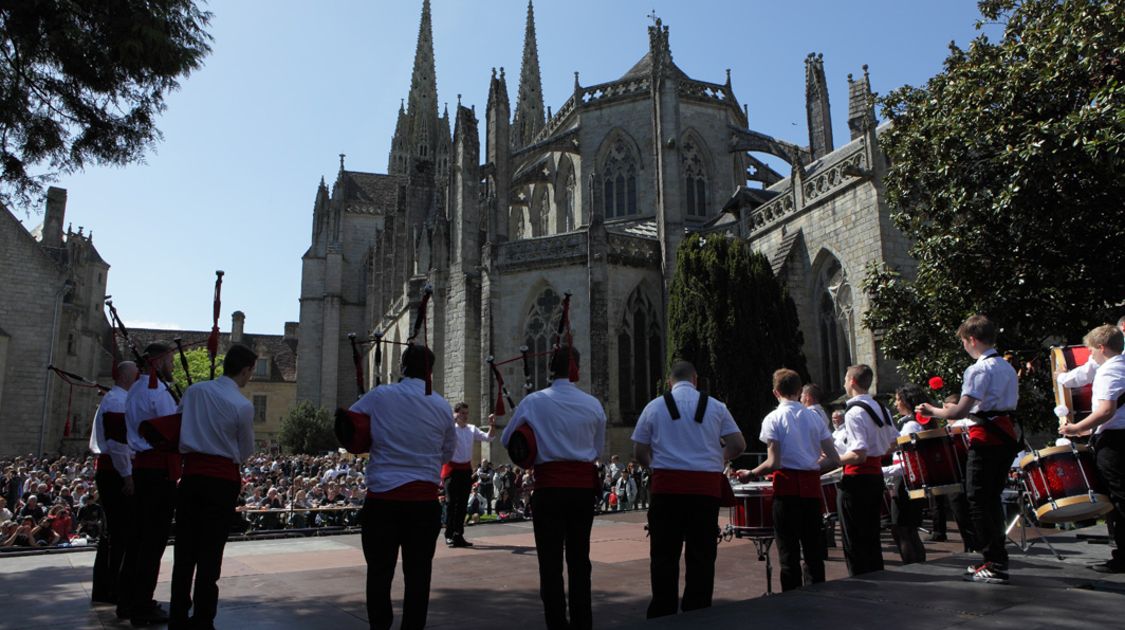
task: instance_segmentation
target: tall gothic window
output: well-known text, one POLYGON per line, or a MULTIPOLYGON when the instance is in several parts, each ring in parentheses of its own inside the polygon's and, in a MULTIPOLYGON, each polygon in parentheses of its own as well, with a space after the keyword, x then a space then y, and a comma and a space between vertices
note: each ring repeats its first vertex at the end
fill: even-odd
POLYGON ((564 207, 564 231, 569 232, 575 229, 576 225, 575 209, 576 201, 576 182, 574 172, 572 169, 568 175, 565 186, 564 207))
POLYGON ((617 341, 618 351, 618 396, 622 419, 626 423, 634 423, 646 404, 656 395, 657 385, 662 377, 664 357, 662 346, 661 327, 659 317, 650 300, 638 286, 628 298, 617 341))
POLYGON ((685 181, 685 195, 687 216, 706 217, 707 203, 707 178, 705 165, 700 152, 700 148, 694 139, 689 138, 683 143, 682 164, 685 181))
POLYGON ((638 160, 629 147, 624 137, 618 135, 611 144, 602 164, 601 175, 603 186, 603 211, 606 219, 610 219, 637 214, 637 182, 638 160))
POLYGON ((536 391, 549 385, 549 356, 545 353, 552 347, 560 318, 562 298, 548 286, 536 299, 527 313, 525 326, 524 343, 532 355, 541 354, 531 362, 531 380, 536 391))
POLYGON ((532 216, 533 226, 533 236, 547 236, 550 232, 549 226, 550 206, 550 202, 548 190, 546 186, 542 186, 538 197, 538 202, 535 207, 535 211, 532 216))
POLYGON ((821 384, 827 391, 835 393, 843 391, 843 373, 852 362, 852 296, 851 289, 843 269, 838 261, 833 259, 825 268, 821 275, 818 292, 818 331, 820 339, 821 373, 821 384))

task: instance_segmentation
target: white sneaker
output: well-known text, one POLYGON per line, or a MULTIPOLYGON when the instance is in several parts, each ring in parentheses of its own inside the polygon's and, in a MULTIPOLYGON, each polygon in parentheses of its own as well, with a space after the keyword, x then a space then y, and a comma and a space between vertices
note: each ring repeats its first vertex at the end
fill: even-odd
POLYGON ((999 570, 994 563, 986 562, 977 568, 977 570, 967 577, 968 581, 993 584, 1007 584, 1009 580, 1009 576, 1007 572, 999 570))

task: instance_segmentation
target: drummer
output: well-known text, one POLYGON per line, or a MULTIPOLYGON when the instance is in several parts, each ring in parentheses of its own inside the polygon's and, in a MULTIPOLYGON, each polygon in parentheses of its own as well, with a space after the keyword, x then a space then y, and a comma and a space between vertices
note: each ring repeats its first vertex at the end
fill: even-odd
POLYGON ((1121 330, 1109 325, 1103 325, 1089 332, 1082 341, 1090 349, 1091 359, 1099 364, 1093 381, 1091 414, 1081 422, 1063 425, 1059 430, 1060 434, 1071 438, 1093 429, 1094 433, 1093 443, 1098 471, 1109 492, 1117 524, 1114 530, 1115 547, 1108 562, 1091 566, 1093 570, 1104 573, 1125 573, 1125 527, 1121 526, 1125 518, 1125 407, 1125 360, 1122 356, 1125 339, 1121 330))
POLYGON ((798 402, 802 390, 800 376, 791 369, 779 369, 773 374, 773 393, 779 402, 778 407, 764 418, 759 439, 767 444, 767 460, 751 471, 739 470, 742 479, 773 472, 773 521, 781 569, 782 591, 788 591, 802 586, 801 558, 803 554, 812 583, 824 582, 825 578, 825 540, 822 529, 821 470, 837 468, 839 459, 826 424, 819 414, 798 402))
MULTIPOLYGON (((926 549, 919 535, 925 499, 911 500, 900 471, 891 488, 891 532, 904 564, 920 563, 926 561, 926 549)), ((896 389, 895 400, 895 408, 901 415, 898 421, 900 435, 907 436, 934 428, 932 418, 915 415, 914 407, 928 401, 925 391, 915 385, 907 385, 896 389)), ((887 468, 884 468, 884 476, 889 477, 887 468)), ((895 466, 901 467, 901 463, 896 462, 895 466)))
MULTIPOLYGON (((1083 364, 1069 371, 1057 373, 1055 377, 1058 384, 1068 388, 1080 388, 1093 383, 1095 374, 1101 362, 1095 359, 1092 352, 1090 358, 1083 364)), ((1117 322, 1117 329, 1125 333, 1125 316, 1121 316, 1117 322)))

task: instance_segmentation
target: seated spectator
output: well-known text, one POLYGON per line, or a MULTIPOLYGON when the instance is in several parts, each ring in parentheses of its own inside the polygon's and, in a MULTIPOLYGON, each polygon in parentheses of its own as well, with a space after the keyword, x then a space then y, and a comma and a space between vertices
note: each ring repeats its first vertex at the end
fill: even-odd
POLYGON ((473 484, 467 504, 466 519, 466 525, 473 525, 479 523, 480 516, 484 514, 483 499, 479 493, 479 488, 477 484, 473 484))
POLYGON ((0 523, 5 523, 13 520, 13 515, 11 511, 7 508, 7 499, 3 497, 0 497, 0 523))
POLYGON ((53 531, 57 536, 56 542, 62 543, 69 542, 71 533, 73 526, 73 520, 70 510, 65 503, 58 503, 49 510, 46 520, 53 531))
POLYGON ((5 547, 36 547, 40 546, 36 541, 32 533, 36 529, 34 520, 30 517, 23 517, 15 528, 11 530, 10 535, 2 541, 0 541, 0 546, 5 547))
POLYGON ((60 536, 52 529, 50 520, 45 517, 31 530, 31 536, 35 543, 33 546, 55 546, 60 540, 60 536))
POLYGON ((91 493, 83 496, 80 500, 80 506, 76 515, 77 524, 76 533, 91 539, 97 539, 101 536, 104 513, 95 493, 91 493))
POLYGON ((507 489, 502 489, 496 501, 495 509, 500 518, 503 520, 511 517, 514 508, 513 503, 507 489))
POLYGON ((38 497, 33 493, 27 497, 25 504, 21 510, 19 510, 18 517, 21 519, 29 516, 33 521, 37 523, 44 518, 45 514, 43 509, 39 503, 38 497))

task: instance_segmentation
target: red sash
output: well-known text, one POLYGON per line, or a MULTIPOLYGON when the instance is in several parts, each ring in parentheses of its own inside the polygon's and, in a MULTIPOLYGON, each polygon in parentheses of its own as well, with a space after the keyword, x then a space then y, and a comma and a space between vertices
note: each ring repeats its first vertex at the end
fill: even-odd
POLYGON ((471 462, 446 462, 441 469, 441 477, 443 480, 448 478, 452 475, 453 471, 466 471, 471 473, 472 469, 471 462))
POLYGON ((992 431, 980 424, 974 424, 967 427, 970 439, 970 444, 975 444, 991 446, 1000 446, 1009 445, 1016 441, 1016 431, 1011 417, 1007 415, 999 415, 985 421, 992 423, 994 428, 992 431), (1006 442, 1000 433, 1001 431, 1012 439, 1006 442))
POLYGON ((165 470, 172 481, 179 481, 182 472, 181 461, 181 457, 179 453, 166 452, 153 449, 135 453, 133 469, 165 470))
POLYGON ((125 418, 124 413, 112 412, 104 412, 102 416, 103 431, 105 438, 113 440, 123 444, 127 444, 127 436, 125 418))
POLYGON ((154 449, 178 454, 179 440, 182 418, 181 412, 169 415, 157 417, 142 421, 138 428, 138 432, 154 449))
POLYGON ((862 464, 854 465, 845 465, 843 468, 843 473, 845 476, 852 475, 864 475, 869 474, 882 476, 882 457, 868 457, 862 464))
POLYGON ((601 487, 596 468, 592 462, 568 461, 555 461, 538 464, 534 468, 535 488, 566 488, 597 489, 601 487))
POLYGON ((822 499, 821 488, 821 478, 820 471, 781 469, 775 472, 773 476, 773 488, 775 496, 796 497, 808 499, 822 499))
POLYGON ((241 479, 238 465, 227 457, 201 453, 188 453, 183 455, 183 476, 202 476, 220 479, 239 483, 241 479))
POLYGON ((720 505, 727 507, 735 505, 734 495, 729 482, 722 473, 715 472, 692 471, 669 469, 653 469, 651 484, 651 493, 656 494, 686 494, 708 496, 720 499, 720 505))
POLYGON ((368 491, 366 497, 373 500, 402 501, 416 502, 429 501, 437 501, 439 490, 438 486, 433 483, 419 480, 410 482, 384 492, 376 492, 368 491))

